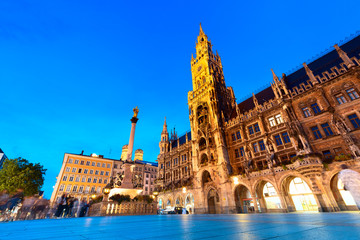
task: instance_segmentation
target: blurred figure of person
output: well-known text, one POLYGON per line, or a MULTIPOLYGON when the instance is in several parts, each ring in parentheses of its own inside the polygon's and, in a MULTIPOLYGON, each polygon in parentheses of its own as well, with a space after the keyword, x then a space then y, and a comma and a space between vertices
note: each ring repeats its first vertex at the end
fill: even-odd
POLYGON ((80 206, 80 210, 79 217, 84 217, 86 214, 88 206, 88 204, 85 198, 84 197, 81 201, 80 206))
POLYGON ((56 210, 55 217, 60 218, 62 216, 63 212, 66 208, 67 203, 66 198, 66 194, 63 194, 59 200, 58 205, 57 212, 56 210))
POLYGON ((71 217, 76 217, 80 216, 78 214, 79 204, 80 206, 78 198, 74 198, 73 202, 73 206, 72 213, 71 217))
POLYGON ((74 198, 69 194, 66 201, 67 201, 67 205, 65 213, 65 217, 70 217, 72 216, 72 212, 74 204, 74 198))
POLYGON ((348 169, 347 165, 344 164, 340 166, 343 170, 342 169, 338 175, 338 178, 341 180, 345 187, 351 194, 358 208, 360 209, 360 175, 358 172, 348 169))

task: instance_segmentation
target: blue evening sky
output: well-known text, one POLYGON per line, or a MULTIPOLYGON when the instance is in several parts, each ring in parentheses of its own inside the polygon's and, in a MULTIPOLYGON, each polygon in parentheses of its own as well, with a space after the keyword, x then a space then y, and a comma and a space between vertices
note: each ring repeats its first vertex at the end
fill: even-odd
POLYGON ((128 142, 133 107, 139 106, 140 112, 135 137, 135 149, 144 149, 144 160, 155 161, 159 152, 158 144, 165 115, 170 129, 176 127, 178 134, 184 133, 190 129, 187 104, 187 93, 192 87, 190 67, 191 54, 195 52, 195 43, 200 23, 222 58, 226 84, 234 88, 235 96, 240 100, 272 82, 271 67, 280 76, 353 34, 359 29, 359 17, 360 1, 153 1, 67 1, 5 0, 0 2, 0 75, 1 91, 0 146, 9 158, 21 157, 43 164, 47 170, 44 188, 46 198, 50 196, 62 163, 64 153, 79 153, 84 150, 85 154, 98 153, 108 158, 119 159, 122 146, 128 142))

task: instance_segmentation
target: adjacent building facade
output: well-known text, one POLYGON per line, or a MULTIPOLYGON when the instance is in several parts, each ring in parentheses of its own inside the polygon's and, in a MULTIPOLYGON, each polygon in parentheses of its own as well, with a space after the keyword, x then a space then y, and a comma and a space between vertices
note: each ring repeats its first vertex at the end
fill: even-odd
POLYGON ((193 90, 188 93, 189 116, 191 132, 179 137, 172 133, 170 139, 165 120, 161 135, 157 187, 160 208, 179 206, 185 207, 192 213, 236 213, 261 212, 324 211, 356 210, 357 208, 351 196, 338 179, 341 164, 346 164, 350 169, 360 172, 360 141, 360 61, 360 35, 340 46, 335 45, 334 50, 308 64, 304 63, 302 68, 287 76, 278 77, 274 72, 271 86, 240 103, 236 102, 232 87, 226 87, 220 55, 212 51, 212 44, 200 26, 200 31, 196 45, 196 56, 191 58, 191 66, 193 90))
MULTIPOLYGON (((62 194, 68 194, 79 199, 83 199, 90 200, 94 195, 98 196, 103 194, 103 190, 110 182, 115 183, 119 177, 124 175, 124 168, 122 167, 126 161, 105 158, 101 155, 94 154, 87 156, 80 154, 72 154, 66 153, 64 156, 63 163, 54 188, 50 201, 55 203, 60 198, 62 194)), ((139 187, 143 189, 141 194, 146 195, 151 195, 154 190, 154 183, 157 173, 157 165, 158 164, 139 160, 131 161, 132 174, 141 177, 141 182, 139 187)))

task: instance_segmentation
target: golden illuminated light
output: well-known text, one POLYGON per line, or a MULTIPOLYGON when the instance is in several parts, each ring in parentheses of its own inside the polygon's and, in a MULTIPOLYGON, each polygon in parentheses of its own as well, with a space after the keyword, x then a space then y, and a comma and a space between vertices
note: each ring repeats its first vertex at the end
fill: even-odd
POLYGON ((96 195, 94 194, 91 196, 94 200, 96 197, 96 195))
POLYGON ((186 187, 183 187, 182 192, 185 193, 186 193, 186 187))
POLYGON ((239 180, 238 177, 233 177, 233 181, 235 185, 239 184, 239 180))
POLYGON ((156 190, 154 193, 153 191, 153 195, 156 196, 159 194, 156 190))

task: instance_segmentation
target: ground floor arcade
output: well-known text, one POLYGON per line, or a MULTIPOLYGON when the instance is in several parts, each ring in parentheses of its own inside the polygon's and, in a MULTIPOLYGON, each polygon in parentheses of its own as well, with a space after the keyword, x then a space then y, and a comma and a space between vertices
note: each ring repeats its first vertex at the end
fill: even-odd
MULTIPOLYGON (((350 191, 344 187, 344 185, 338 177, 341 170, 340 164, 333 166, 331 170, 315 174, 303 174, 299 171, 293 170, 284 171, 280 173, 261 176, 254 178, 248 178, 241 176, 232 176, 226 184, 217 184, 211 181, 211 173, 205 170, 202 174, 207 176, 208 181, 200 184, 198 188, 187 189, 185 188, 166 193, 161 193, 158 197, 159 209, 163 209, 177 207, 182 207, 187 209, 191 213, 199 214, 206 213, 214 214, 219 213, 249 213, 284 212, 323 212, 346 211, 355 211, 359 210, 350 191)), ((353 161, 350 168, 360 173, 360 163, 353 161)))

